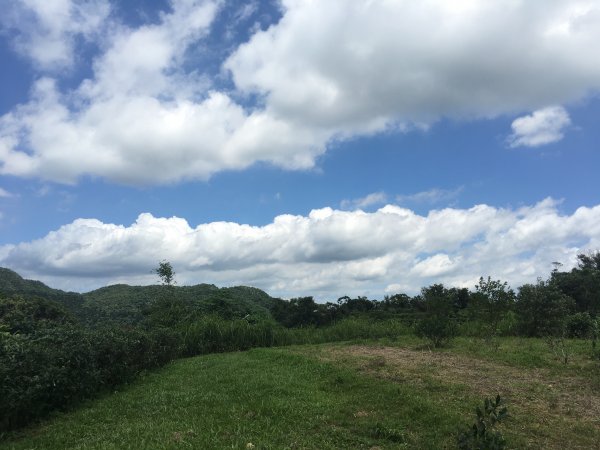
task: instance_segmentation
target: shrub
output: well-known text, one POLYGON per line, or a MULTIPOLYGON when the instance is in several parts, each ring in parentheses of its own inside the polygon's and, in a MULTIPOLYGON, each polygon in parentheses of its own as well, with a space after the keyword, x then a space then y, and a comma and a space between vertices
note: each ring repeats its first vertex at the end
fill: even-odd
POLYGON ((475 409, 476 417, 475 423, 470 427, 465 430, 458 433, 457 440, 458 448, 462 450, 501 450, 506 448, 506 441, 500 432, 494 429, 496 424, 500 422, 507 417, 507 407, 502 407, 503 403, 501 396, 497 395, 495 401, 488 398, 484 400, 483 410, 480 406, 475 409))
POLYGON ((540 279, 535 285, 529 284, 523 285, 520 289, 516 305, 516 310, 519 320, 519 327, 522 334, 533 337, 554 336, 563 336, 565 331, 566 319, 570 310, 574 307, 574 303, 572 299, 560 292, 555 286, 540 279))
POLYGON ((454 311, 453 304, 453 297, 448 289, 444 288, 442 284, 437 284, 422 289, 419 302, 424 312, 424 317, 415 325, 415 334, 430 341, 434 347, 440 347, 448 344, 453 337, 457 335, 457 326, 455 320, 452 316, 454 311))
POLYGON ((450 318, 439 315, 433 315, 425 318, 418 322, 415 328, 415 334, 419 337, 427 339, 435 348, 446 346, 457 334, 457 327, 454 321, 450 318))
POLYGON ((589 313, 585 312, 579 312, 581 313, 576 313, 567 317, 566 322, 566 328, 568 336, 574 338, 587 338, 592 336, 594 329, 596 325, 595 320, 591 317, 589 313))
POLYGON ((52 410, 63 409, 102 390, 132 380, 140 371, 160 366, 179 355, 178 337, 168 330, 156 330, 149 333, 139 329, 107 328, 93 331, 74 326, 63 326, 39 330, 32 334, 12 334, 0 331, 0 410, 2 414, 0 420, 0 431, 9 430, 26 424, 45 415, 52 410))

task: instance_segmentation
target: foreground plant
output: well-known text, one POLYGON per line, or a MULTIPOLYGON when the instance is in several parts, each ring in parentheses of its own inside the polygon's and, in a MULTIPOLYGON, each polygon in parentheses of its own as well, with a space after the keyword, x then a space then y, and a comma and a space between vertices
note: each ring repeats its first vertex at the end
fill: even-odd
POLYGON ((502 450, 506 448, 506 442, 501 432, 494 429, 496 424, 500 422, 507 417, 508 413, 503 401, 499 394, 494 401, 488 398, 484 400, 483 410, 480 406, 475 409, 476 415, 476 421, 471 427, 459 433, 457 438, 458 442, 458 448, 462 450, 502 450))

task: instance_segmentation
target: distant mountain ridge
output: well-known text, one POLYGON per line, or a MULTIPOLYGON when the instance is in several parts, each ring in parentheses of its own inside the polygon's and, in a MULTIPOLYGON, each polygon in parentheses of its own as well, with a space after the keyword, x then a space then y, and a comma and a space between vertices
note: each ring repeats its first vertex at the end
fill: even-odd
POLYGON ((56 301, 62 304, 72 311, 82 306, 84 301, 82 294, 54 289, 49 287, 40 281, 25 279, 17 273, 7 268, 0 268, 0 296, 20 295, 25 297, 34 296, 43 298, 49 300, 56 301))
MULTIPOLYGON (((165 286, 154 285, 146 286, 134 286, 119 284, 103 287, 84 294, 69 292, 51 288, 39 281, 25 279, 15 272, 6 268, 0 268, 0 296, 20 295, 24 297, 38 297, 58 302, 63 305, 81 321, 89 324, 111 322, 131 324, 139 323, 144 317, 144 310, 158 298, 165 295, 165 286)), ((243 286, 220 288, 211 284, 199 284, 192 286, 174 286, 169 289, 169 295, 190 305, 201 312, 209 313, 216 312, 232 316, 244 316, 249 314, 265 317, 271 317, 270 309, 277 300, 258 288, 243 286)))

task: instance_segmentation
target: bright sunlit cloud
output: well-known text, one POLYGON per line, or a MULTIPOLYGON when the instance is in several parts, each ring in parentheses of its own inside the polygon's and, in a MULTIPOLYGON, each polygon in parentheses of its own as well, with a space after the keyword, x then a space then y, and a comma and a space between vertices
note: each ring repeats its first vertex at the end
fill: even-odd
POLYGON ((183 218, 160 218, 142 213, 132 225, 116 225, 92 219, 78 219, 34 241, 0 247, 0 264, 63 288, 88 289, 109 283, 126 282, 131 284, 156 282, 150 272, 156 262, 167 258, 176 269, 180 284, 205 282, 227 285, 243 284, 257 286, 272 294, 287 297, 314 294, 320 299, 335 298, 345 294, 379 296, 396 288, 413 294, 423 286, 437 281, 456 286, 473 287, 480 275, 509 281, 513 286, 534 281, 537 276, 547 276, 554 261, 561 261, 568 268, 573 265, 579 252, 600 247, 600 206, 580 208, 570 215, 561 214, 555 201, 547 199, 535 205, 510 210, 480 204, 468 209, 445 208, 422 215, 396 205, 388 205, 374 212, 334 210, 330 208, 314 210, 307 216, 281 215, 265 226, 252 226, 230 222, 213 222, 192 226, 183 218))
MULTIPOLYGON (((513 122, 512 146, 535 146, 559 140, 570 120, 564 108, 539 109, 549 104, 563 105, 586 98, 600 89, 600 60, 597 56, 597 44, 600 40, 600 6, 593 0, 532 2, 479 0, 450 5, 445 0, 407 1, 321 2, 282 0, 280 20, 264 30, 258 26, 248 40, 221 56, 218 76, 195 64, 197 55, 208 52, 206 44, 224 3, 210 0, 173 0, 154 22, 136 26, 123 24, 108 0, 43 2, 36 0, 21 0, 12 6, 0 24, 16 50, 33 62, 36 75, 29 100, 0 117, 0 174, 72 183, 86 176, 132 185, 153 185, 208 178, 218 172, 245 169, 261 161, 285 169, 311 169, 331 145, 361 136, 426 128, 442 118, 468 120, 535 112, 513 122), (70 73, 56 68, 87 65, 91 73, 74 86, 62 83, 70 73), (81 41, 97 49, 90 57, 81 41)), ((257 3, 248 3, 232 20, 246 20, 257 10, 257 3)))
POLYGON ((564 136, 564 131, 571 123, 569 115, 565 109, 561 107, 548 107, 536 111, 529 115, 518 118, 513 121, 512 126, 513 133, 509 138, 510 147, 536 147, 560 141, 564 136))

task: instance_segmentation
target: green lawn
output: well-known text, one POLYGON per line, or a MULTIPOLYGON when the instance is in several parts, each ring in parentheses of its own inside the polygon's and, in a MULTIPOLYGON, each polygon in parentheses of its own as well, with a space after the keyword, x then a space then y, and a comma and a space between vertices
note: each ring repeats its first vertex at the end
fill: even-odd
MULTIPOLYGON (((72 412, 55 415, 40 425, 30 427, 0 444, 1 449, 109 449, 113 448, 286 449, 389 449, 406 448, 429 449, 454 448, 456 430, 473 422, 473 409, 483 398, 504 390, 511 416, 502 429, 512 448, 593 448, 600 439, 600 425, 597 418, 598 394, 591 391, 590 404, 583 404, 594 377, 579 377, 580 365, 575 361, 572 374, 565 372, 542 354, 540 366, 520 365, 518 357, 497 357, 504 345, 507 354, 515 353, 524 343, 503 339, 497 352, 486 351, 467 340, 460 340, 449 350, 431 352, 409 336, 398 341, 314 345, 210 355, 181 360, 148 375, 114 393, 82 405, 72 412), (578 408, 591 408, 591 416, 582 415, 578 408), (571 416, 566 412, 571 398, 571 416)), ((532 352, 541 353, 538 341, 532 341, 532 352)))

